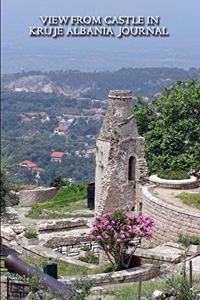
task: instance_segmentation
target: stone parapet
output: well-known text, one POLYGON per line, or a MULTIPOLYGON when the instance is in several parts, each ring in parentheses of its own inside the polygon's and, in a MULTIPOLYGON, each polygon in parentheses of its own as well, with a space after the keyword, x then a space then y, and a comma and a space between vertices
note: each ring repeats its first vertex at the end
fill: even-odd
POLYGON ((181 208, 175 206, 165 202, 157 197, 153 196, 149 191, 147 187, 143 187, 143 203, 142 212, 144 216, 152 217, 155 221, 155 229, 153 235, 153 241, 154 245, 158 245, 167 242, 172 241, 176 242, 181 234, 200 237, 200 212, 191 212, 188 208, 188 210, 181 208))
POLYGON ((197 178, 195 176, 191 176, 189 179, 177 180, 169 180, 160 178, 156 175, 151 175, 149 178, 150 182, 151 182, 161 187, 173 189, 188 189, 195 188, 199 186, 199 182, 197 178))

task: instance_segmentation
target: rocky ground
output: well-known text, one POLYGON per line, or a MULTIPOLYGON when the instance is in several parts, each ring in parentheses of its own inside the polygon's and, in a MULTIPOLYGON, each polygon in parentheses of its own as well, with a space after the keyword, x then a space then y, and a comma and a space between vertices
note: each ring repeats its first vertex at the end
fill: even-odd
MULTIPOLYGON (((4 225, 2 227, 2 236, 7 238, 7 245, 13 249, 20 250, 24 245, 24 233, 26 228, 32 226, 36 229, 45 228, 54 227, 54 231, 45 231, 39 232, 39 252, 42 251, 42 245, 48 246, 50 240, 51 247, 53 244, 57 245, 57 241, 65 239, 68 240, 80 237, 87 237, 91 223, 92 218, 87 219, 87 227, 84 223, 82 228, 71 228, 64 230, 56 229, 57 224, 61 224, 58 222, 73 223, 78 219, 69 218, 61 220, 35 220, 27 217, 30 208, 25 208, 20 207, 16 208, 8 209, 8 216, 3 221, 4 225)), ((160 280, 165 280, 170 274, 179 274, 182 268, 182 262, 180 262, 183 252, 179 245, 174 243, 166 243, 153 249, 139 250, 138 254, 148 260, 152 262, 152 258, 155 261, 162 261, 161 273, 160 280)), ((174 300, 178 299, 174 291, 169 291, 169 293, 165 294, 160 291, 155 291, 151 298, 141 298, 141 300, 159 300, 163 299, 170 300, 174 300)), ((175 196, 179 191, 173 190, 169 190, 167 195, 162 195, 164 194, 161 188, 156 188, 154 192, 164 199, 168 199, 169 202, 175 199, 177 199, 177 206, 181 204, 175 196)), ((193 274, 199 276, 200 276, 200 252, 198 256, 191 258, 193 269, 193 274)), ((102 299, 108 300, 115 299, 112 295, 100 294, 96 299, 97 295, 89 297, 89 300, 102 299)), ((2 284, 2 299, 5 299, 5 284, 2 284)), ((186 264, 187 268, 187 272, 189 272, 189 259, 186 264)), ((44 249, 43 255, 46 256, 48 251, 44 249)), ((84 217, 81 222, 85 221, 84 217)), ((117 284, 113 287, 116 288, 117 284)))

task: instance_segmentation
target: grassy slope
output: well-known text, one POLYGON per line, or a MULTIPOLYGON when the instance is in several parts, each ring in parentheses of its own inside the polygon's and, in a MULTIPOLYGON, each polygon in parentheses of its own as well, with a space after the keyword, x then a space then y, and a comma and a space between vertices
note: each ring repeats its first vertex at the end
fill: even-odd
POLYGON ((55 210, 59 211, 60 210, 67 212, 71 212, 72 211, 86 208, 86 200, 85 200, 87 196, 86 186, 82 184, 73 184, 68 187, 62 189, 58 192, 54 198, 47 202, 40 203, 33 205, 32 209, 28 216, 28 217, 35 218, 39 218, 41 217, 41 213, 43 209, 46 209, 54 211, 55 210))
POLYGON ((186 193, 184 192, 180 194, 176 197, 182 200, 183 202, 184 203, 192 207, 200 209, 200 193, 186 193))
MULTIPOLYGON (((58 268, 58 276, 78 275, 87 273, 88 269, 84 267, 75 265, 61 260, 57 260, 58 268)), ((22 260, 31 265, 39 269, 41 270, 39 271, 43 271, 43 268, 44 264, 48 263, 48 259, 42 258, 37 258, 39 259, 34 258, 34 260, 26 256, 24 256, 23 255, 22 260)))
MULTIPOLYGON (((70 276, 91 274, 95 274, 102 273, 110 271, 110 264, 106 264, 101 266, 98 266, 94 269, 89 269, 86 267, 80 266, 70 263, 60 260, 56 260, 56 261, 58 265, 58 276, 70 276)), ((47 263, 48 263, 48 259, 44 258, 34 258, 34 260, 26 256, 24 256, 23 255, 22 260, 31 265, 38 268, 38 269, 42 271, 43 269, 43 265, 47 263)))

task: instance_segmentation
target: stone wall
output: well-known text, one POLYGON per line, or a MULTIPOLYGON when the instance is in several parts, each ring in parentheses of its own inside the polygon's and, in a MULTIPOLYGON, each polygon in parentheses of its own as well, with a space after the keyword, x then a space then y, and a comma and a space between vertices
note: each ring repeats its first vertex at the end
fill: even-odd
POLYGON ((199 182, 197 178, 193 176, 192 175, 189 179, 179 180, 168 180, 160 178, 156 175, 153 175, 149 177, 150 182, 154 183, 159 186, 161 187, 173 189, 190 189, 195 188, 199 186, 199 182))
MULTIPOLYGON (((97 286, 116 284, 128 283, 137 282, 141 279, 140 278, 144 281, 149 280, 156 277, 160 275, 160 270, 159 266, 154 265, 150 264, 144 264, 144 265, 130 269, 109 273, 102 273, 94 275, 88 275, 88 279, 93 280, 94 280, 94 285, 97 286)), ((66 284, 72 284, 78 280, 80 280, 80 276, 72 276, 64 277, 64 276, 58 281, 60 281, 66 284)), ((98 297, 95 299, 99 299, 98 297)))
POLYGON ((185 235, 196 236, 200 237, 200 211, 196 213, 195 212, 191 212, 182 208, 177 207, 167 203, 152 195, 149 191, 147 187, 143 187, 143 203, 142 212, 144 216, 149 216, 154 218, 156 224, 155 229, 153 235, 153 244, 158 245, 165 242, 173 241, 177 241, 180 233, 182 233, 185 235))
MULTIPOLYGON (((63 234, 63 237, 59 236, 56 236, 56 235, 53 237, 44 242, 43 246, 53 249, 56 249, 61 246, 70 246, 75 245, 86 242, 89 242, 89 231, 87 236, 86 234, 81 235, 77 234, 76 236, 64 236, 63 234)), ((78 230, 77 231, 78 233, 78 230)))
POLYGON ((37 230, 40 232, 50 231, 67 230, 74 228, 86 227, 88 222, 87 219, 85 219, 81 218, 83 219, 79 219, 61 220, 50 220, 46 222, 42 221, 37 224, 37 230))
POLYGON ((23 190, 17 193, 17 195, 19 198, 19 205, 23 207, 28 207, 32 206, 32 205, 40 202, 47 201, 53 198, 56 194, 57 193, 57 189, 52 187, 53 188, 49 188, 41 187, 39 188, 38 188, 30 190, 23 190))
POLYGON ((46 218, 50 216, 52 217, 53 216, 58 218, 58 217, 62 218, 66 217, 67 218, 90 218, 94 217, 94 212, 89 210, 84 209, 80 210, 73 211, 71 212, 67 212, 63 210, 58 210, 60 211, 53 210, 43 209, 41 213, 41 218, 46 218))

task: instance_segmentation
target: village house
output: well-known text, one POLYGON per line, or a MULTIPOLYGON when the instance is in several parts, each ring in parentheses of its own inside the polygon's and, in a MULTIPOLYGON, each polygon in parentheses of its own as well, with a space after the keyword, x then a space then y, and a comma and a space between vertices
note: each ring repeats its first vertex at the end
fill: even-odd
POLYGON ((26 122, 32 122, 34 119, 39 118, 40 118, 41 122, 44 123, 50 121, 50 119, 49 115, 45 112, 26 112, 22 114, 19 114, 19 116, 21 119, 21 123, 26 122))
POLYGON ((82 157, 82 151, 78 150, 76 150, 75 153, 76 156, 81 157, 82 157))
POLYGON ((61 163, 63 158, 65 155, 65 153, 63 152, 57 151, 53 151, 51 154, 51 162, 57 162, 61 163))
POLYGON ((96 152, 96 149, 95 148, 91 148, 87 150, 86 153, 90 156, 94 156, 96 152))
POLYGON ((34 120, 38 115, 38 113, 30 112, 26 112, 28 113, 19 114, 21 124, 25 122, 30 122, 34 120))
POLYGON ((16 165, 20 167, 26 168, 32 171, 34 168, 38 168, 38 165, 28 160, 25 160, 21 162, 16 165))
POLYGON ((67 125, 69 126, 73 123, 74 119, 72 118, 71 118, 67 120, 67 125))
POLYGON ((49 115, 45 112, 41 112, 40 114, 41 116, 41 122, 43 123, 51 121, 50 120, 50 119, 49 115))
POLYGON ((66 151, 64 152, 65 156, 71 156, 72 154, 70 152, 66 151))
POLYGON ((37 164, 32 162, 28 160, 26 160, 21 162, 15 165, 19 166, 18 167, 26 169, 33 173, 37 178, 40 178, 40 174, 45 172, 45 170, 44 169, 39 167, 37 164))
POLYGON ((16 92, 29 92, 28 88, 22 87, 15 87, 14 90, 16 92))
POLYGON ((82 156, 86 158, 93 157, 95 154, 95 148, 91 148, 87 150, 83 150, 82 152, 82 156))
POLYGON ((64 136, 67 135, 67 134, 69 130, 67 126, 61 125, 57 127, 54 129, 54 135, 64 136))
POLYGON ((58 119, 59 125, 59 126, 63 125, 66 126, 70 126, 74 120, 74 118, 71 118, 71 114, 70 116, 64 114, 61 116, 56 116, 57 121, 58 119))

